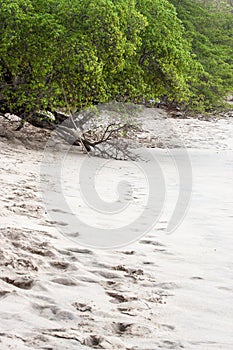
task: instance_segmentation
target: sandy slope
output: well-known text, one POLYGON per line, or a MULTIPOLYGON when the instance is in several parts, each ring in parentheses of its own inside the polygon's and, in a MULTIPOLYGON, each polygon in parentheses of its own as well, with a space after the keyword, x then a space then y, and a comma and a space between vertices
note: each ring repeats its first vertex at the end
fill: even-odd
MULTIPOLYGON (((171 236, 165 233, 167 217, 165 212, 156 227, 138 242, 121 249, 104 251, 85 248, 66 238, 57 230, 56 226, 46 214, 39 187, 39 170, 43 152, 42 136, 49 137, 45 132, 36 133, 32 127, 26 129, 27 139, 21 130, 16 138, 13 129, 6 129, 6 124, 1 120, 0 139, 1 161, 0 168, 1 196, 0 235, 1 239, 0 256, 0 349, 86 349, 90 348, 146 350, 165 349, 233 349, 233 339, 230 324, 233 315, 232 300, 232 219, 233 123, 232 119, 223 119, 217 122, 178 119, 171 120, 190 148, 189 152, 194 174, 193 195, 188 214, 180 227, 171 236)), ((157 120, 150 119, 151 131, 156 126, 157 138, 161 137, 165 125, 157 120)), ((170 138, 162 137, 163 143, 170 138)), ((173 187, 172 181, 168 186, 173 187)))

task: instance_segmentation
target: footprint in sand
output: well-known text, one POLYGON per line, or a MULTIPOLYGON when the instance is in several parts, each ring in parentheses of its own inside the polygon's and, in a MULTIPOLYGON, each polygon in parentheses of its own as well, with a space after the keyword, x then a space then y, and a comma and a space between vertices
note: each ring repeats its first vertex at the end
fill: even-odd
POLYGON ((114 349, 122 350, 127 349, 121 340, 116 338, 117 337, 111 338, 106 338, 102 336, 90 334, 82 343, 82 344, 88 346, 93 349, 107 349, 116 350, 114 349))
POLYGON ((175 327, 171 325, 166 324, 162 324, 161 327, 166 330, 175 330, 175 327))
POLYGON ((96 348, 102 348, 101 343, 103 342, 104 338, 100 336, 94 335, 90 335, 88 338, 84 339, 83 344, 84 345, 96 348))
POLYGON ((131 328, 133 324, 132 323, 128 323, 120 322, 119 323, 113 322, 112 327, 114 332, 120 334, 122 334, 128 331, 129 330, 130 332, 130 328, 131 328))
POLYGON ((79 248, 68 248, 67 250, 74 253, 81 254, 85 254, 92 255, 94 254, 91 250, 84 248, 85 249, 79 248))
POLYGON ((51 281, 51 282, 62 285, 67 286, 77 286, 78 284, 75 280, 70 278, 60 277, 61 278, 56 278, 52 280, 51 281))
POLYGON ((64 270, 68 269, 70 265, 68 262, 62 261, 54 261, 50 262, 50 265, 55 268, 57 269, 64 270))
POLYGON ((75 318, 74 314, 69 311, 63 310, 62 310, 58 307, 54 305, 44 304, 46 305, 37 304, 33 304, 32 306, 35 311, 37 311, 38 314, 43 317, 50 320, 74 320, 75 318))
POLYGON ((105 281, 107 280, 102 281, 104 280, 100 281, 99 280, 99 284, 105 289, 111 290, 114 289, 114 291, 119 290, 121 290, 122 286, 122 284, 123 283, 110 280, 105 281))
POLYGON ((62 221, 58 221, 46 220, 46 222, 48 225, 49 226, 57 225, 60 226, 68 226, 68 223, 62 221))
POLYGON ((122 294, 115 292, 107 292, 107 296, 108 295, 112 298, 114 299, 110 300, 113 303, 120 303, 127 302, 133 300, 137 300, 137 298, 135 297, 131 297, 127 296, 127 297, 122 294))
POLYGON ((75 309, 83 313, 86 312, 90 312, 92 311, 92 307, 87 305, 88 304, 83 303, 80 303, 76 302, 71 305, 74 307, 75 307, 75 309))
POLYGON ((137 324, 131 323, 120 322, 118 323, 113 323, 113 325, 112 325, 115 332, 116 333, 120 335, 126 334, 130 336, 145 336, 151 334, 152 332, 148 327, 137 324))
POLYGON ((184 347, 181 343, 177 342, 175 342, 168 340, 164 340, 166 341, 163 341, 161 345, 160 344, 159 348, 176 350, 177 348, 177 350, 180 349, 184 349, 184 347))
POLYGON ((159 246, 161 247, 164 246, 164 245, 156 241, 148 240, 140 240, 139 243, 142 244, 146 244, 150 245, 159 246))
POLYGON ((12 292, 5 290, 0 290, 0 298, 3 298, 10 294, 12 292))
POLYGON ((5 277, 0 278, 5 282, 9 284, 11 284, 18 288, 23 289, 30 289, 32 288, 34 284, 34 280, 29 276, 21 276, 23 277, 18 277, 14 279, 13 278, 5 277))

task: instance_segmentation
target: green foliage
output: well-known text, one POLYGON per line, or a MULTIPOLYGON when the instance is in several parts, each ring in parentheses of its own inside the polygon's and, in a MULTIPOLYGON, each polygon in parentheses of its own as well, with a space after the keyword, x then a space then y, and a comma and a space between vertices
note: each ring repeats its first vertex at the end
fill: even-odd
POLYGON ((140 54, 139 63, 143 70, 144 79, 147 84, 147 88, 152 96, 166 96, 171 100, 181 101, 189 99, 189 84, 195 79, 193 72, 200 69, 193 59, 190 53, 190 49, 188 41, 184 39, 184 29, 179 19, 177 18, 175 8, 167 1, 143 0, 139 0, 138 5, 139 11, 147 17, 148 25, 142 33, 142 46, 140 50, 140 54))
POLYGON ((115 2, 108 0, 80 0, 69 1, 59 0, 17 0, 11 1, 5 0, 0 3, 0 23, 1 27, 0 48, 0 99, 7 110, 22 114, 32 113, 39 109, 52 109, 66 106, 64 94, 71 107, 79 108, 88 104, 94 99, 105 101, 114 98, 114 95, 119 94, 117 77, 134 54, 140 41, 138 34, 145 23, 145 19, 136 10, 133 1, 115 2))
POLYGON ((197 108, 210 107, 232 87, 232 13, 225 10, 224 15, 208 8, 196 1, 186 0, 182 1, 174 0, 21 0, 1 0, 0 8, 0 111, 9 111, 23 116, 30 115, 40 110, 52 110, 66 107, 68 101, 70 108, 81 108, 92 103, 94 99, 104 102, 116 99, 126 101, 141 101, 148 98, 166 98, 180 102, 191 103, 197 108))
POLYGON ((223 98, 228 92, 232 92, 233 86, 233 17, 229 7, 222 6, 226 1, 219 2, 212 0, 195 1, 191 0, 183 0, 182 2, 178 0, 171 0, 178 12, 178 16, 182 21, 186 29, 185 35, 191 44, 192 51, 203 68, 203 72, 200 76, 196 83, 191 86, 193 93, 193 102, 201 107, 205 109, 217 107, 222 103, 223 98))

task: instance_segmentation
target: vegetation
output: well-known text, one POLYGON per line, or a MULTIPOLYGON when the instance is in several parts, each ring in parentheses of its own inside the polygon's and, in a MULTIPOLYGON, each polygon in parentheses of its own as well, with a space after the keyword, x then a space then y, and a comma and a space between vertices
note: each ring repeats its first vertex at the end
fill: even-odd
POLYGON ((233 7, 231 0, 227 1, 203 0, 198 2, 191 0, 170 0, 176 8, 179 17, 185 27, 185 36, 191 44, 191 50, 194 55, 203 68, 203 72, 191 87, 194 94, 193 98, 191 102, 194 108, 207 109, 219 107, 222 103, 224 97, 228 92, 232 92, 233 88, 233 17, 232 13, 233 7))
POLYGON ((232 90, 233 68, 232 2, 228 0, 228 7, 210 6, 210 1, 177 0, 23 0, 1 0, 0 8, 0 113, 10 112, 28 120, 35 120, 39 112, 63 110, 68 106, 73 111, 92 104, 95 100, 106 102, 114 100, 121 101, 141 102, 148 99, 164 99, 191 106, 195 109, 203 110, 219 106, 224 96, 232 90))

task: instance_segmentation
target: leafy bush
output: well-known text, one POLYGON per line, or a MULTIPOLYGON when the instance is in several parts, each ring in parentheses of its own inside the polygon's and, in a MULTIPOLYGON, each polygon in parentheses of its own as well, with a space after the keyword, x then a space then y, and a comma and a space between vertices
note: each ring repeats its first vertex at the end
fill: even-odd
POLYGON ((186 0, 181 2, 178 0, 171 0, 177 10, 178 16, 182 21, 186 29, 185 36, 191 44, 191 51, 203 68, 203 72, 191 87, 193 94, 193 102, 205 109, 207 109, 220 106, 224 97, 228 92, 232 92, 233 88, 233 27, 232 4, 226 7, 227 1, 204 0, 200 1, 186 0))
POLYGON ((216 17, 216 12, 210 13, 193 1, 141 0, 8 0, 1 0, 0 8, 0 111, 18 114, 23 118, 31 115, 38 111, 64 109, 68 103, 70 109, 79 109, 97 100, 104 102, 113 100, 136 101, 151 98, 167 98, 178 102, 193 103, 197 108, 213 105, 214 101, 229 91, 232 81, 232 43, 230 19, 230 13, 220 18, 216 17))

